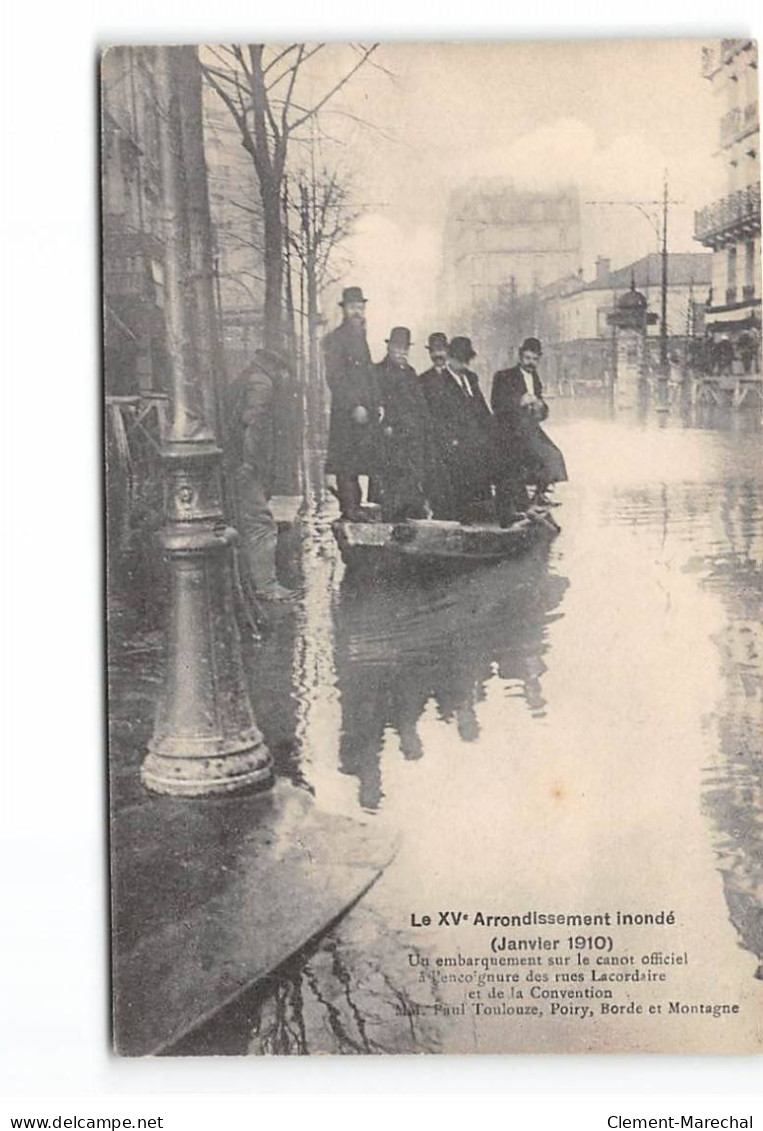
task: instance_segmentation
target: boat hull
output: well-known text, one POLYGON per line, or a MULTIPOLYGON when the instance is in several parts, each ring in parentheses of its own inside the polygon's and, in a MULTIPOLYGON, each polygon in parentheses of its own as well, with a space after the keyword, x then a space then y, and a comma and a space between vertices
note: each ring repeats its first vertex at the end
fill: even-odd
POLYGON ((547 512, 520 520, 505 529, 495 524, 462 525, 456 522, 432 520, 410 520, 400 523, 367 522, 355 523, 339 520, 333 524, 333 531, 343 560, 348 567, 385 568, 392 566, 452 566, 460 568, 504 560, 520 554, 541 538, 553 536, 559 528, 547 512))

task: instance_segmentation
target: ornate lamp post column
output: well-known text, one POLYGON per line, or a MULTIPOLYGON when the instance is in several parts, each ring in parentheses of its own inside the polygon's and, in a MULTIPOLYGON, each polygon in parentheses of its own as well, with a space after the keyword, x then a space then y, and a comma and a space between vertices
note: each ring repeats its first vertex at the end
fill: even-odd
MULTIPOLYGON (((210 421, 210 386, 199 371, 199 359, 210 355, 196 339, 199 331, 198 290, 193 280, 185 164, 189 159, 188 135, 201 139, 200 99, 179 98, 180 89, 187 91, 190 72, 200 84, 200 73, 193 49, 157 48, 156 87, 159 109, 162 192, 165 221, 165 313, 172 370, 173 423, 162 450, 165 473, 165 524, 162 541, 170 573, 170 601, 165 679, 152 738, 140 773, 147 788, 164 794, 198 796, 269 787, 273 780, 270 756, 255 721, 246 684, 233 602, 232 550, 236 532, 224 523, 221 496, 221 454, 210 421)), ((205 176, 204 171, 194 168, 193 177, 205 176)))

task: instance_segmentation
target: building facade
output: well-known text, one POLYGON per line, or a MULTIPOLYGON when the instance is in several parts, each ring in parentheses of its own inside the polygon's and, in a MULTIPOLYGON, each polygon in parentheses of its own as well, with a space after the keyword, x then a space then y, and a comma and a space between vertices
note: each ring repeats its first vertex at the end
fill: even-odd
POLYGON ((707 330, 710 341, 710 363, 716 370, 743 373, 760 373, 761 281, 761 230, 758 68, 757 44, 750 39, 725 39, 703 49, 702 70, 704 78, 711 82, 718 105, 719 125, 717 159, 723 161, 726 180, 726 195, 695 213, 695 238, 713 253, 712 295, 707 312, 707 330))
MULTIPOLYGON (((541 291, 538 297, 541 315, 537 322, 537 331, 544 343, 544 368, 548 379, 562 386, 566 382, 604 386, 610 384, 615 368, 615 340, 610 318, 620 298, 634 287, 645 297, 647 315, 661 313, 661 255, 652 254, 613 271, 607 258, 597 260, 595 278, 586 282, 580 275, 560 280, 541 291)), ((712 276, 712 256, 708 253, 674 253, 668 255, 667 324, 668 353, 682 364, 688 364, 692 343, 704 333, 704 321, 712 276)), ((660 349, 660 319, 648 317, 643 363, 647 371, 658 371, 660 349)))
MULTIPOLYGON (((163 302, 164 222, 160 208, 159 136, 153 73, 153 48, 111 47, 102 59, 102 205, 104 329, 106 390, 111 395, 131 395, 168 390, 168 367, 163 302)), ((254 169, 214 91, 204 88, 204 135, 215 258, 215 296, 228 372, 237 373, 261 342, 264 287, 262 213, 254 169)))
POLYGON ((442 269, 439 284, 439 308, 450 326, 458 326, 458 332, 478 336, 484 314, 511 290, 521 297, 577 269, 581 246, 579 197, 573 188, 547 192, 525 191, 502 179, 475 179, 450 195, 444 233, 442 269))
POLYGON ((144 48, 111 47, 102 59, 102 224, 105 380, 108 394, 129 395, 164 389, 168 380, 163 309, 163 243, 160 207, 159 140, 152 72, 144 48))

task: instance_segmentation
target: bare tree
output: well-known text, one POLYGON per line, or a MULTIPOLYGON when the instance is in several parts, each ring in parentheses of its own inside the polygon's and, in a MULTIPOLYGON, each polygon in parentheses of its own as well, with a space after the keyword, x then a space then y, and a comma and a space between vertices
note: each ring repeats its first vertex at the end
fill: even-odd
POLYGON ((203 68, 207 80, 228 109, 241 135, 241 143, 252 159, 260 191, 263 213, 265 292, 264 306, 265 344, 269 349, 283 349, 285 345, 283 304, 284 294, 285 229, 283 203, 287 156, 290 142, 350 80, 372 55, 378 44, 367 46, 353 45, 354 60, 339 78, 310 100, 299 88, 308 61, 324 49, 325 44, 293 44, 280 48, 269 48, 262 44, 226 46, 208 49, 209 57, 203 68))
POLYGON ((310 383, 315 384, 317 377, 317 333, 319 322, 319 297, 322 290, 336 280, 335 266, 336 250, 350 234, 358 213, 352 206, 349 185, 343 181, 338 172, 324 168, 317 172, 299 174, 292 203, 292 220, 290 226, 290 243, 304 273, 306 313, 308 328, 308 372, 310 383))

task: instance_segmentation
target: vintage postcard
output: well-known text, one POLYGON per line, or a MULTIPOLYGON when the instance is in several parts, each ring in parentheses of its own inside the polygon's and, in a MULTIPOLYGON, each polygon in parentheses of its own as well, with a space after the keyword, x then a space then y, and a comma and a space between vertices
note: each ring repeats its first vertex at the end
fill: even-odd
POLYGON ((115 1051, 126 1056, 581 1052, 748 1053, 763 1049, 763 643, 763 510, 758 52, 751 38, 531 43, 268 43, 108 48, 100 63, 113 1027, 115 1051))

